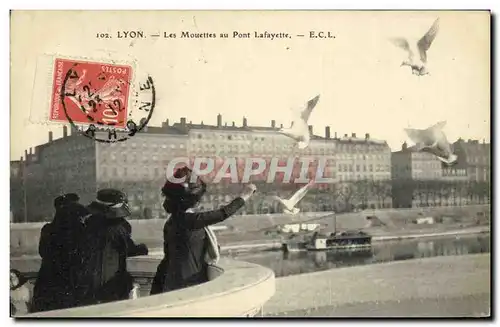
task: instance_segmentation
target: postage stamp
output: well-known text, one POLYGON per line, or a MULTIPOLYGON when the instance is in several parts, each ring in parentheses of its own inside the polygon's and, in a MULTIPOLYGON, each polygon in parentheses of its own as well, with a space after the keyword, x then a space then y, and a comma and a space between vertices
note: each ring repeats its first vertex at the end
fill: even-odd
POLYGON ((124 129, 126 125, 130 87, 133 70, 131 66, 107 64, 95 62, 86 62, 57 58, 54 67, 54 76, 52 86, 52 97, 49 120, 55 122, 73 123, 79 125, 87 125, 91 124, 111 126, 124 129), (65 95, 60 94, 64 87, 65 95))
POLYGON ((81 134, 100 142, 110 143, 125 141, 146 127, 152 116, 155 105, 155 91, 153 79, 149 76, 145 76, 141 79, 136 78, 134 83, 134 68, 129 65, 92 61, 86 61, 56 58, 53 65, 52 94, 48 120, 51 122, 68 123, 81 134))

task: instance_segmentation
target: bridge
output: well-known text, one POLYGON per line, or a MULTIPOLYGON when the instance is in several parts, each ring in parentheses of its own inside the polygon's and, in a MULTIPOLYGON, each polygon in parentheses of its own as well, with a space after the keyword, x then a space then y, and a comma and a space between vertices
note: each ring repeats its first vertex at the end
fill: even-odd
MULTIPOLYGON (((392 317, 426 317, 489 316, 491 308, 491 278, 490 254, 438 257, 343 268, 279 278, 275 280, 273 271, 258 265, 223 258, 218 265, 210 267, 208 282, 192 287, 158 295, 141 297, 137 299, 84 307, 38 313, 24 316, 28 318, 77 317, 133 317, 137 318, 166 317, 232 317, 287 316, 392 317)), ((145 256, 130 259, 130 271, 140 282, 146 294, 160 257, 145 256)), ((11 263, 14 267, 27 269, 36 267, 37 263, 31 260, 15 260, 11 263)))

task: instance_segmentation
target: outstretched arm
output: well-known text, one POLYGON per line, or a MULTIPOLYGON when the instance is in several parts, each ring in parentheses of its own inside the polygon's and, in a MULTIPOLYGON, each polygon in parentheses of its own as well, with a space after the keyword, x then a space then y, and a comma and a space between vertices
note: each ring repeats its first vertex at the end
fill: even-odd
POLYGON ((185 226, 189 229, 200 229, 223 221, 229 217, 235 214, 240 208, 244 206, 245 201, 242 197, 238 197, 230 203, 216 210, 204 212, 196 213, 186 213, 184 218, 184 222, 185 226))

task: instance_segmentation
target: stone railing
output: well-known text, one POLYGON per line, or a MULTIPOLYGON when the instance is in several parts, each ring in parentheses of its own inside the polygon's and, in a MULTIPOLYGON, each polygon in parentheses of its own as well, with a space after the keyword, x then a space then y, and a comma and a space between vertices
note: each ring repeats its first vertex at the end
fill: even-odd
MULTIPOLYGON (((44 312, 22 316, 28 318, 79 317, 83 318, 104 317, 126 317, 145 318, 168 317, 250 317, 262 314, 264 305, 275 293, 275 276, 272 270, 255 264, 227 259, 221 259, 217 265, 208 267, 209 281, 199 285, 179 290, 151 296, 145 296, 135 299, 90 306, 44 312)), ((149 294, 149 289, 144 290, 146 283, 148 288, 161 258, 156 256, 144 256, 129 259, 129 269, 141 285, 141 293, 149 294), (141 279, 149 281, 141 284, 141 279)))

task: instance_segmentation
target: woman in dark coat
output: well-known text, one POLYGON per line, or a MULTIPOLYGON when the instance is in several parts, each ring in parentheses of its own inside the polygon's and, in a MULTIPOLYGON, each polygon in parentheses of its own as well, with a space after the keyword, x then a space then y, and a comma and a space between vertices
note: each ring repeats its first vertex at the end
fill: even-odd
POLYGON ((175 171, 174 178, 181 178, 186 177, 185 183, 175 183, 167 181, 162 189, 162 193, 165 198, 163 206, 170 216, 164 226, 164 258, 159 265, 152 286, 151 295, 196 285, 207 281, 207 270, 208 264, 205 259, 209 246, 209 239, 205 227, 221 222, 236 213, 252 195, 257 188, 251 183, 242 194, 227 205, 212 211, 195 213, 191 209, 197 205, 206 190, 206 184, 198 177, 195 183, 190 183, 192 171, 188 167, 184 167, 175 171))
POLYGON ((87 221, 84 241, 82 243, 82 267, 80 271, 79 284, 84 295, 81 303, 85 305, 95 304, 128 299, 133 286, 133 278, 127 269, 127 257, 146 255, 149 249, 143 244, 135 244, 131 237, 132 229, 126 219, 131 213, 128 207, 128 200, 126 194, 118 190, 112 189, 103 189, 98 192, 97 199, 87 207, 91 214, 87 221))
POLYGON ((80 260, 78 245, 79 239, 82 235, 84 227, 83 220, 88 213, 85 207, 77 202, 79 199, 76 194, 66 194, 55 199, 54 204, 56 209, 56 213, 53 221, 42 228, 39 246, 39 251, 42 261, 34 288, 32 307, 33 312, 61 309, 73 307, 77 305, 76 294, 77 289, 76 274, 79 268, 80 260))

